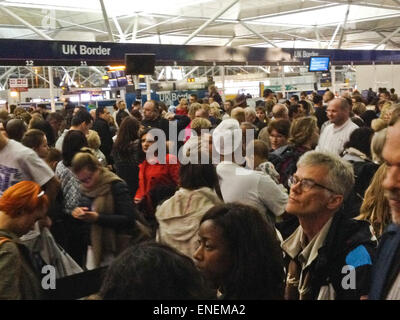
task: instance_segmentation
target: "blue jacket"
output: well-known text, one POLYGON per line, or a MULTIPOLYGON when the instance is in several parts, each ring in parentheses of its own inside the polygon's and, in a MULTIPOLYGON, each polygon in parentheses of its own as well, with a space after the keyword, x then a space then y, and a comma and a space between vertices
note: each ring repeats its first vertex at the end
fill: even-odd
POLYGON ((371 288, 368 297, 371 300, 376 300, 385 299, 386 295, 387 295, 390 288, 389 284, 387 283, 391 267, 395 261, 396 252, 399 248, 400 244, 400 226, 393 224, 388 226, 385 232, 382 236, 378 249, 375 261, 373 265, 372 272, 372 279, 371 288))

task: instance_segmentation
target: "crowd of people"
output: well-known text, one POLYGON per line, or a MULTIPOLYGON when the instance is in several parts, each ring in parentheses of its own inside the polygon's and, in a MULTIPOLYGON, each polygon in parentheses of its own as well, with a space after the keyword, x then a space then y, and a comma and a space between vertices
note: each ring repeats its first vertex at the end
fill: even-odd
POLYGON ((211 86, 208 98, 200 99, 194 94, 181 100, 175 108, 158 101, 136 102, 128 109, 124 100, 115 104, 113 113, 103 106, 89 112, 84 106, 75 106, 67 101, 62 111, 50 112, 42 105, 30 110, 14 106, 0 113, 0 299, 41 299, 44 295, 39 281, 43 264, 40 250, 33 252, 26 239, 40 237, 44 229, 52 235, 57 243, 82 271, 108 267, 101 286, 92 299, 246 299, 287 300, 400 299, 400 105, 394 89, 346 93, 340 96, 327 89, 323 94, 303 92, 288 99, 267 89, 254 108, 247 106, 245 95, 239 95, 233 100, 223 101, 215 86, 211 86))

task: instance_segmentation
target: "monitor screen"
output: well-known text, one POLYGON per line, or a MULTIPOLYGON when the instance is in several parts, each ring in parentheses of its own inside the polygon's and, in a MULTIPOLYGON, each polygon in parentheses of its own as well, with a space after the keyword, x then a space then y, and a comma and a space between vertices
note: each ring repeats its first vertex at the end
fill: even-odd
POLYGON ((115 71, 115 74, 116 78, 123 77, 125 77, 125 71, 123 70, 119 70, 115 71))
POLYGON ((325 72, 329 71, 330 59, 330 57, 310 57, 309 68, 309 72, 325 72))
POLYGON ((155 70, 155 54, 126 54, 125 56, 126 74, 135 75, 140 75, 138 74, 147 75, 153 75, 155 70))
POLYGON ((127 79, 125 78, 127 77, 120 77, 117 79, 118 87, 125 87, 128 83, 127 79))
POLYGON ((115 71, 107 71, 107 76, 108 74, 109 79, 116 79, 117 78, 116 75, 115 71))
POLYGON ((109 79, 109 84, 111 88, 115 88, 119 86, 118 85, 117 79, 109 79))

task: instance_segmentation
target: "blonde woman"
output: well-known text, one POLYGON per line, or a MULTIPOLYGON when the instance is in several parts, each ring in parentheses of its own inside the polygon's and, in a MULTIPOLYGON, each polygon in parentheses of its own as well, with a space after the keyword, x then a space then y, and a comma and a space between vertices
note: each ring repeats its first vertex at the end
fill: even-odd
POLYGON ((87 136, 86 136, 88 144, 88 147, 92 149, 94 153, 94 154, 103 166, 107 166, 107 161, 105 156, 101 150, 99 149, 101 145, 101 141, 99 136, 97 132, 93 130, 89 130, 89 132, 87 136))
POLYGON ((385 178, 387 170, 386 164, 382 164, 377 171, 374 176, 369 187, 367 189, 365 193, 364 199, 361 206, 360 215, 355 219, 369 221, 374 231, 376 237, 380 238, 383 232, 390 223, 391 221, 390 209, 389 204, 382 187, 382 183, 385 178))
POLYGON ((210 113, 209 111, 210 116, 211 116, 222 121, 222 117, 219 104, 216 102, 214 102, 210 104, 210 113))

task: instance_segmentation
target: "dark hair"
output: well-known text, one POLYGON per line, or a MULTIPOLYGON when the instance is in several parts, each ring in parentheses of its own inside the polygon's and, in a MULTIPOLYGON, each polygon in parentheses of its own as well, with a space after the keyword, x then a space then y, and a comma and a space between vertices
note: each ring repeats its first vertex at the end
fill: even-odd
POLYGON ((361 118, 356 116, 352 116, 354 117, 351 117, 351 121, 357 125, 359 127, 364 127, 365 125, 364 120, 361 118))
POLYGON ((289 111, 288 110, 289 118, 292 119, 293 117, 295 113, 296 115, 299 111, 299 104, 294 104, 290 105, 288 109, 289 111))
POLYGON ((369 157, 367 158, 371 158, 371 141, 372 137, 374 134, 374 130, 368 127, 362 127, 356 129, 352 132, 350 136, 349 141, 346 142, 344 146, 345 149, 351 147, 357 149, 369 157))
POLYGON ((46 157, 46 162, 49 163, 54 162, 52 161, 56 161, 58 162, 62 160, 62 152, 57 149, 53 147, 51 149, 50 147, 48 153, 46 157))
POLYGON ((82 124, 84 121, 86 124, 90 124, 93 120, 89 112, 85 110, 79 110, 72 118, 71 122, 71 126, 78 126, 82 124))
POLYGON ((299 96, 294 94, 294 95, 291 96, 291 98, 292 98, 297 102, 299 102, 299 96))
POLYGON ((64 119, 63 115, 59 112, 55 111, 57 112, 52 112, 47 115, 46 120, 46 121, 51 122, 49 121, 54 120, 61 123, 64 119))
POLYGON ((21 143, 27 147, 32 149, 37 148, 41 145, 45 136, 44 132, 40 130, 36 129, 31 129, 26 132, 21 141, 21 143))
POLYGON ((35 121, 31 121, 30 124, 30 129, 37 129, 43 131, 46 136, 48 143, 49 147, 50 146, 54 145, 55 141, 55 138, 53 130, 49 123, 45 120, 41 119, 35 119, 35 121))
POLYGON ((313 98, 313 102, 314 104, 318 104, 322 102, 323 102, 323 97, 321 95, 316 94, 316 96, 315 94, 313 98))
POLYGON ((126 117, 121 123, 117 136, 116 140, 113 146, 113 149, 124 157, 129 155, 128 154, 131 150, 130 146, 135 140, 139 139, 139 131, 140 125, 139 121, 134 118, 126 117))
POLYGON ((220 230, 231 259, 231 268, 224 278, 222 285, 222 289, 226 299, 283 299, 284 279, 283 255, 275 231, 266 221, 258 210, 252 207, 238 203, 229 203, 215 206, 206 212, 201 220, 200 224, 210 219, 220 230))
POLYGON ((71 130, 67 132, 63 141, 62 148, 63 164, 69 168, 72 164, 72 160, 75 155, 79 152, 81 148, 86 146, 88 145, 87 140, 85 136, 81 131, 77 130, 71 130))
POLYGON ((308 115, 310 111, 310 107, 308 103, 306 101, 302 100, 301 100, 297 103, 300 104, 301 104, 306 112, 306 115, 308 115))
POLYGON ((379 118, 374 110, 368 110, 359 116, 363 119, 364 123, 365 126, 370 127, 371 125, 372 120, 379 118))
POLYGON ((215 166, 212 164, 195 164, 189 163, 180 166, 179 174, 180 176, 179 183, 181 187, 191 190, 195 190, 204 187, 208 187, 212 189, 216 189, 219 184, 215 166))
POLYGON ((276 130, 279 134, 283 135, 287 138, 289 137, 290 125, 290 121, 285 119, 277 119, 279 120, 274 120, 269 123, 268 128, 268 133, 271 134, 273 130, 276 130))
POLYGON ((7 122, 5 129, 9 138, 20 142, 21 141, 23 136, 27 130, 27 126, 25 122, 23 120, 19 119, 12 119, 7 122))
POLYGON ((99 106, 96 110, 96 119, 98 119, 102 113, 103 114, 105 111, 106 107, 102 106, 99 106))
POLYGON ((263 97, 265 98, 269 96, 270 94, 275 93, 270 89, 265 89, 263 92, 263 97))
POLYGON ((117 258, 112 263, 108 269, 100 291, 100 296, 106 300, 171 300, 210 299, 211 295, 202 276, 195 266, 192 260, 167 245, 151 242, 143 242, 127 249, 117 258))
POLYGON ((120 126, 123 120, 127 117, 129 117, 129 115, 127 111, 123 110, 118 110, 116 116, 116 121, 118 126, 120 126))
POLYGON ((191 94, 189 95, 195 98, 195 102, 199 101, 198 100, 198 98, 197 94, 191 94))
POLYGON ((139 110, 131 110, 131 112, 130 112, 132 116, 133 117, 139 121, 142 121, 143 117, 139 110))
POLYGON ((13 104, 12 103, 9 107, 10 110, 10 114, 14 114, 14 112, 17 107, 17 105, 13 104))

